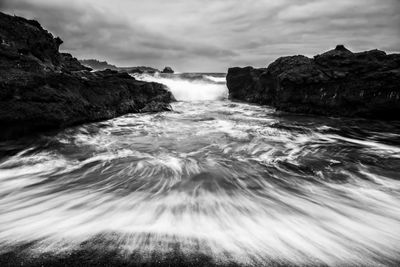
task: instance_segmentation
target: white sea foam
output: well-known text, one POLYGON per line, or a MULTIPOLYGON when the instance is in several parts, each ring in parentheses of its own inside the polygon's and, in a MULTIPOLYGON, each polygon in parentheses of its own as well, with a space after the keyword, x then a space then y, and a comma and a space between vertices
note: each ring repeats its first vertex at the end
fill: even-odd
POLYGON ((216 77, 209 75, 203 75, 204 78, 209 80, 213 82, 220 83, 225 83, 226 81, 226 77, 216 77))
POLYGON ((315 129, 307 124, 272 116, 268 108, 224 101, 173 102, 174 112, 140 115, 131 114, 111 120, 101 125, 91 124, 64 131, 49 139, 58 146, 40 148, 33 146, 15 155, 4 158, 0 164, 0 246, 41 240, 36 244, 38 253, 79 249, 79 244, 97 235, 114 240, 124 256, 137 250, 148 256, 152 250, 169 253, 172 243, 177 242, 184 253, 201 252, 217 260, 233 259, 239 263, 253 263, 260 265, 270 260, 301 265, 324 264, 335 266, 367 265, 374 266, 400 259, 400 183, 396 178, 398 167, 381 167, 387 159, 396 162, 399 151, 397 146, 366 139, 362 141, 325 132, 327 126, 316 123, 315 129))
POLYGON ((173 77, 172 76, 164 77, 157 74, 152 75, 148 74, 136 74, 133 76, 137 79, 147 81, 156 82, 164 84, 169 88, 174 96, 178 101, 213 100, 221 100, 227 98, 228 94, 228 90, 225 84, 218 84, 210 82, 207 82, 207 80, 191 80, 180 78, 179 76, 173 77))
POLYGON ((190 240, 197 240, 204 245, 199 250, 212 249, 216 255, 228 252, 239 261, 249 261, 252 257, 279 259, 298 264, 309 264, 316 260, 322 263, 332 265, 373 263, 374 255, 379 254, 393 259, 398 256, 400 230, 399 229, 400 211, 397 198, 379 190, 358 188, 353 186, 338 186, 330 190, 316 186, 308 185, 309 194, 306 198, 270 185, 264 187, 269 198, 241 193, 227 194, 222 192, 217 195, 200 189, 195 196, 189 192, 171 192, 167 195, 162 195, 137 192, 119 197, 93 190, 64 190, 60 192, 46 192, 50 188, 43 187, 35 188, 3 197, 0 202, 2 210, 13 210, 0 217, 0 240, 13 242, 43 239, 42 250, 46 250, 46 244, 50 244, 64 242, 64 246, 73 246, 78 242, 104 232, 116 232, 122 234, 121 241, 127 251, 150 251, 156 249, 168 252, 168 244, 162 245, 171 236, 184 247, 190 245, 190 240), (141 237, 151 234, 150 240, 140 241, 141 237))

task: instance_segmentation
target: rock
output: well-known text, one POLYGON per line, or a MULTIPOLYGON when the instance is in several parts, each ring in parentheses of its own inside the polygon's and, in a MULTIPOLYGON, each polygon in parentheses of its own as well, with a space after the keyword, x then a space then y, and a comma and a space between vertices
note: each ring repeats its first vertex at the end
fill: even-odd
POLYGON ((145 107, 140 110, 140 112, 145 113, 150 113, 166 111, 172 111, 172 108, 170 104, 161 102, 151 101, 153 102, 147 103, 145 107))
POLYGON ((61 59, 62 71, 66 72, 79 71, 91 71, 92 69, 83 65, 75 58, 70 54, 66 53, 60 53, 61 57, 61 59))
POLYGON ((267 68, 257 69, 250 67, 229 69, 227 76, 227 84, 231 98, 248 102, 274 106, 279 110, 301 113, 334 116, 363 117, 387 120, 400 119, 400 88, 398 84, 400 80, 400 54, 387 55, 384 51, 374 50, 358 53, 351 52, 342 45, 338 45, 335 49, 314 57, 297 56, 283 57, 270 64, 267 68))
POLYGON ((37 59, 39 64, 50 66, 55 66, 60 64, 60 55, 58 52, 59 47, 63 41, 59 38, 55 38, 48 32, 42 28, 38 22, 18 17, 6 15, 1 12, 0 19, 0 48, 2 52, 14 56, 24 56, 28 58, 37 59))
POLYGON ((131 73, 136 73, 141 74, 146 73, 153 74, 157 72, 160 72, 160 70, 150 67, 143 66, 140 66, 136 67, 121 67, 117 69, 120 71, 131 73))
POLYGON ((55 38, 41 27, 39 23, 22 18, 8 15, 0 12, 0 129, 0 139, 13 139, 25 135, 52 129, 57 129, 77 124, 108 119, 132 112, 162 111, 170 109, 169 103, 173 100, 173 96, 162 84, 137 81, 127 73, 109 70, 90 72, 88 68, 80 64, 78 60, 69 54, 59 53, 58 47, 62 42, 60 38, 55 38))
POLYGON ((229 89, 231 98, 253 103, 266 104, 270 103, 272 95, 265 92, 266 86, 262 84, 264 83, 264 79, 260 79, 261 74, 263 73, 265 69, 255 69, 251 67, 247 67, 243 68, 231 68, 228 73, 227 80, 227 86, 229 89), (247 92, 253 92, 250 94, 247 92))
POLYGON ((94 59, 86 59, 82 60, 78 60, 81 64, 94 70, 103 70, 107 69, 114 70, 119 70, 117 69, 119 68, 114 65, 110 64, 105 61, 101 61, 94 59))
POLYGON ((168 73, 173 74, 174 72, 174 70, 170 67, 166 66, 163 70, 162 73, 168 73))

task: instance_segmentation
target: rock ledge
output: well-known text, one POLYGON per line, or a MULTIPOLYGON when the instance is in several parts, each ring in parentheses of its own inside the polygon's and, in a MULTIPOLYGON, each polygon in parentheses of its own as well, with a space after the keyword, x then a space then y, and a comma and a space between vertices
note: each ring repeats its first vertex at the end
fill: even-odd
POLYGON ((42 28, 38 22, 5 14, 0 12, 0 126, 2 130, 0 134, 0 139, 14 139, 24 135, 51 129, 55 129, 77 124, 108 119, 128 113, 135 112, 153 112, 171 110, 169 103, 174 99, 171 93, 161 84, 138 81, 126 73, 122 73, 111 70, 92 72, 90 68, 84 66, 70 54, 59 52, 59 47, 62 42, 60 38, 55 38, 48 32, 42 28))
POLYGON ((227 76, 227 84, 231 98, 243 101, 274 106, 279 110, 291 112, 335 116, 360 117, 388 120, 400 120, 400 54, 387 54, 383 51, 376 50, 354 53, 347 49, 342 45, 338 45, 335 49, 311 58, 299 55, 279 58, 266 68, 256 69, 251 67, 239 68, 229 68, 227 76))

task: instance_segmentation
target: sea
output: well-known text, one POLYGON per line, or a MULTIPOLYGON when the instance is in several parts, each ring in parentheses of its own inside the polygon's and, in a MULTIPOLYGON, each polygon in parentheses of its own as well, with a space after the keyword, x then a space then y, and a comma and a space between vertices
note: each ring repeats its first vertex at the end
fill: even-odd
POLYGON ((135 79, 165 84, 177 100, 171 104, 173 111, 160 113, 130 114, 105 121, 86 124, 0 143, 0 266, 119 266, 135 265, 159 266, 398 266, 400 257, 400 121, 387 122, 353 118, 324 117, 280 112, 274 108, 229 100, 224 73, 193 73, 161 74, 134 74, 135 79))

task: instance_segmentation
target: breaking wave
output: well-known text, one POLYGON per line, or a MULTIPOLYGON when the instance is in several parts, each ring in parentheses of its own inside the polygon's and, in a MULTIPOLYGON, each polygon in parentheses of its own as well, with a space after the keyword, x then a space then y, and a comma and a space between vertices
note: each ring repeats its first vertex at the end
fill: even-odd
POLYGON ((135 79, 152 82, 156 82, 164 84, 170 89, 176 100, 181 101, 195 101, 218 100, 222 100, 228 97, 228 91, 225 82, 225 74, 223 77, 217 76, 198 74, 195 73, 191 74, 164 74, 157 73, 153 74, 134 74, 135 79))

